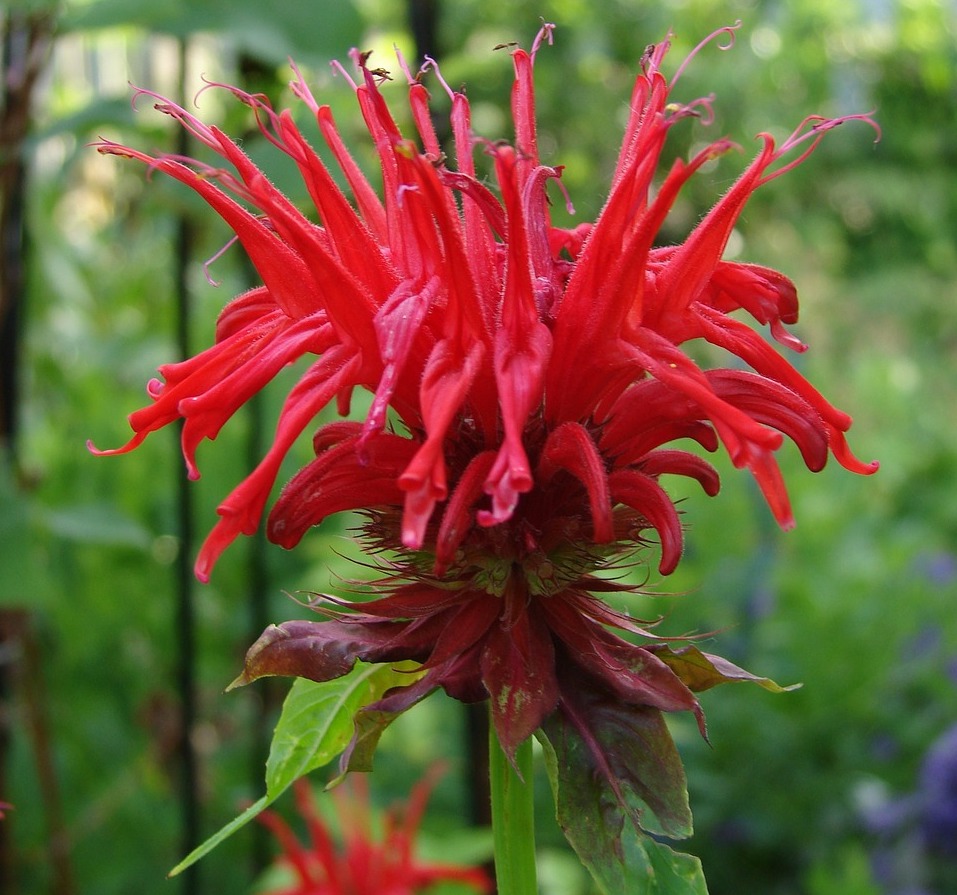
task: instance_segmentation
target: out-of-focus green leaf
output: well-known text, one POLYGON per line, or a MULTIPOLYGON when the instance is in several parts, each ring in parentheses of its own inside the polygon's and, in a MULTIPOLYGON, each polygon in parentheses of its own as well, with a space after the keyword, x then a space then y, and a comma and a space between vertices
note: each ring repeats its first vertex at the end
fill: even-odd
POLYGON ((132 26, 185 38, 198 32, 212 32, 232 43, 236 49, 268 63, 282 64, 291 56, 306 62, 340 56, 357 42, 362 32, 362 23, 354 4, 346 0, 320 5, 299 3, 295 0, 279 0, 266 4, 250 0, 159 0, 145 4, 135 0, 95 0, 89 4, 72 6, 63 17, 62 27, 66 32, 132 26))
POLYGON ((54 534, 66 539, 80 543, 125 546, 143 549, 148 549, 153 539, 149 531, 143 526, 122 513, 114 506, 99 504, 90 504, 53 510, 45 514, 46 527, 54 534))
MULTIPOLYGON (((45 126, 37 130, 31 137, 31 145, 36 145, 46 139, 63 134, 84 134, 106 125, 117 126, 130 124, 133 120, 133 109, 129 97, 118 98, 97 96, 91 102, 72 113, 52 120, 45 126)), ((83 150, 88 152, 90 147, 84 146, 83 150)))

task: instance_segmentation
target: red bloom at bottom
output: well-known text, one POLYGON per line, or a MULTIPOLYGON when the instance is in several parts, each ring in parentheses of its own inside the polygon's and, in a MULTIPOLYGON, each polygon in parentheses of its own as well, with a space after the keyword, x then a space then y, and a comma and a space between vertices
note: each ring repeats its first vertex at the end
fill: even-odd
POLYGON ((338 845, 314 806, 310 785, 302 778, 295 783, 296 806, 307 825, 310 845, 303 845, 280 816, 272 811, 264 811, 258 818, 273 831, 284 853, 278 862, 291 871, 293 881, 289 886, 264 891, 262 895, 418 895, 434 884, 443 881, 461 882, 480 894, 491 891, 492 883, 480 868, 420 862, 414 855, 415 840, 434 780, 434 775, 420 782, 414 789, 407 803, 392 810, 384 817, 381 841, 375 841, 370 834, 373 823, 365 780, 356 778, 331 793, 336 803, 341 841, 338 845))

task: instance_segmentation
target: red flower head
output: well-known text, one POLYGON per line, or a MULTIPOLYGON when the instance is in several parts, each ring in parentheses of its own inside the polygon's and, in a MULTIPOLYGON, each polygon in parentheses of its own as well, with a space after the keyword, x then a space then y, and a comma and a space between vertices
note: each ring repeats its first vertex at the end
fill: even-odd
POLYGON ((263 811, 258 818, 271 829, 283 850, 279 863, 291 870, 293 883, 280 889, 264 891, 263 895, 416 895, 443 881, 458 882, 481 894, 492 890, 491 881, 481 869, 447 864, 429 864, 419 861, 414 854, 415 841, 433 782, 429 777, 416 786, 407 803, 392 810, 385 818, 381 842, 370 837, 372 821, 367 790, 363 778, 352 778, 352 792, 347 786, 333 791, 341 833, 341 843, 337 845, 315 807, 310 787, 304 777, 295 782, 297 810, 306 822, 310 841, 309 846, 301 844, 285 822, 273 811, 263 811))
MULTIPOLYGON (((718 493, 718 475, 699 455, 672 446, 685 438, 712 452, 723 445, 735 466, 750 469, 782 527, 794 522, 775 454, 786 436, 796 444, 810 470, 822 469, 830 452, 850 471, 872 473, 845 445, 850 418, 830 404, 763 337, 731 313, 742 310, 790 350, 804 348, 784 327, 797 319, 796 289, 782 273, 721 259, 734 225, 752 192, 806 159, 825 133, 847 119, 808 118, 781 146, 764 133, 759 152, 737 181, 679 246, 655 247, 655 237, 683 185, 706 163, 733 146, 722 138, 654 180, 669 130, 688 116, 709 117, 711 99, 677 102, 662 68, 669 42, 647 48, 635 81, 630 115, 607 201, 596 221, 568 230, 552 226, 547 189, 563 172, 539 160, 533 92, 533 59, 553 28, 546 24, 530 51, 514 50, 514 146, 476 139, 465 94, 449 90, 455 166, 448 162, 431 123, 427 89, 402 63, 418 144, 402 135, 382 94, 383 73, 357 54, 356 98, 381 164, 381 199, 343 145, 328 107, 319 105, 300 76, 291 87, 309 109, 352 194, 348 200, 286 111, 275 112, 262 97, 227 88, 255 111, 262 133, 297 164, 315 205, 315 224, 280 194, 228 136, 165 99, 157 105, 223 158, 230 170, 102 142, 99 151, 138 159, 192 187, 232 226, 264 284, 229 303, 220 317, 214 346, 182 363, 166 365, 149 389, 154 403, 132 415, 132 449, 151 432, 182 416, 186 464, 195 478, 194 450, 285 366, 307 354, 316 359, 287 397, 272 446, 260 464, 219 506, 221 519, 200 550, 196 574, 205 581, 219 553, 239 534, 255 532, 288 448, 332 400, 346 414, 353 389, 364 388, 374 395, 366 419, 325 424, 314 436, 315 458, 288 483, 268 516, 268 537, 289 548, 328 515, 349 509, 365 513, 371 546, 398 551, 383 597, 350 607, 322 604, 330 620, 271 626, 249 652, 243 682, 271 673, 327 680, 349 672, 355 661, 421 661, 425 674, 368 707, 345 764, 359 767, 380 726, 439 686, 462 700, 490 699, 496 731, 508 753, 537 728, 594 756, 626 726, 640 744, 667 738, 660 711, 700 710, 693 691, 749 675, 692 647, 677 651, 599 598, 620 587, 593 572, 656 534, 662 575, 673 571, 682 552, 682 524, 660 478, 675 474, 697 480, 709 496, 718 493), (734 368, 702 369, 681 348, 696 338, 726 350, 734 368), (491 157, 494 186, 476 174, 475 147, 491 157)), ((600 769, 620 799, 627 780, 646 803, 641 758, 621 748, 600 769)))

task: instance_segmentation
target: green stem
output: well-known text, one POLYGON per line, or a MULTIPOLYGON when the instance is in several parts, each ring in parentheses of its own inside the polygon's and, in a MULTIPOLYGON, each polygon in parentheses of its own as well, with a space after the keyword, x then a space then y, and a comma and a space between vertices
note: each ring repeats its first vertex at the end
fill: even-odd
POLYGON ((514 767, 501 747, 494 729, 494 725, 490 725, 489 744, 489 760, 494 856, 498 895, 537 895, 534 831, 534 798, 532 752, 532 738, 528 739, 517 748, 514 767))

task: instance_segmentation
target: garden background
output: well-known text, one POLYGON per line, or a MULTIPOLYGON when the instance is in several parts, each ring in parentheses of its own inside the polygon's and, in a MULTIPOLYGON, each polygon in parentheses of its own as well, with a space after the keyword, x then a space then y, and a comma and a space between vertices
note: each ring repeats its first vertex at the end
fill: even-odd
MULTIPOLYGON (((215 314, 248 280, 237 250, 204 267, 226 242, 225 228, 182 188, 88 147, 96 137, 176 152, 176 134, 145 100, 132 112, 129 83, 192 98, 203 78, 238 83, 288 103, 289 56, 301 63, 320 101, 331 102, 353 148, 363 132, 350 90, 327 66, 357 45, 388 69, 396 43, 411 60, 430 50, 451 85, 467 84, 476 132, 504 138, 511 65, 503 43, 529 44, 543 17, 559 27, 536 63, 543 161, 561 165, 580 220, 591 220, 602 204, 641 51, 673 29, 676 61, 715 28, 742 20, 735 49, 701 53, 682 78, 681 99, 715 93, 716 122, 677 128, 667 152, 684 156, 707 136, 730 135, 743 148, 697 176, 664 235, 679 239, 743 168, 760 130, 785 135, 806 115, 875 111, 884 136, 876 146, 868 127, 842 127, 804 166, 758 191, 728 248, 735 258, 775 266, 795 279, 803 302, 799 335, 812 345, 801 368, 837 405, 855 416, 850 442, 858 456, 883 463, 875 478, 857 478, 833 464, 816 476, 785 452, 798 528, 781 534, 746 475, 723 468, 724 491, 714 501, 688 490, 686 559, 672 579, 647 581, 659 595, 630 603, 635 614, 666 614, 663 633, 714 632, 718 652, 753 671, 803 688, 783 695, 727 686, 704 697, 712 744, 702 743, 690 719, 671 719, 687 768, 697 831, 689 849, 701 856, 713 895, 947 895, 957 890, 957 740, 952 735, 932 781, 921 778, 931 745, 957 724, 957 246, 957 8, 951 0, 670 0, 509 0, 398 0, 67 2, 57 6, 15 2, 0 17, 5 27, 0 162, 5 250, 0 325, 3 454, 0 475, 0 799, 15 806, 0 823, 0 894, 250 893, 272 847, 258 827, 241 830, 180 881, 163 878, 192 837, 209 835, 262 793, 263 752, 288 683, 272 682, 222 694, 263 625, 304 613, 285 593, 336 589, 358 574, 348 519, 328 521, 293 554, 251 539, 226 554, 208 587, 189 583, 190 553, 214 521, 214 508, 267 440, 279 406, 264 400, 199 452, 203 479, 186 487, 174 431, 156 434, 132 456, 95 459, 84 446, 117 447, 157 365, 210 342, 215 314), (184 753, 183 709, 192 732, 184 753)), ((489 857, 489 836, 468 826, 478 808, 472 786, 475 716, 436 695, 385 734, 371 784, 378 802, 399 798, 437 758, 450 762, 423 831, 423 853, 473 862, 489 857)), ((589 883, 557 830, 543 779, 539 833, 542 895, 586 895, 589 883)), ((285 190, 301 189, 265 149, 244 109, 211 90, 199 97, 202 116, 246 137, 244 145, 285 190)))

